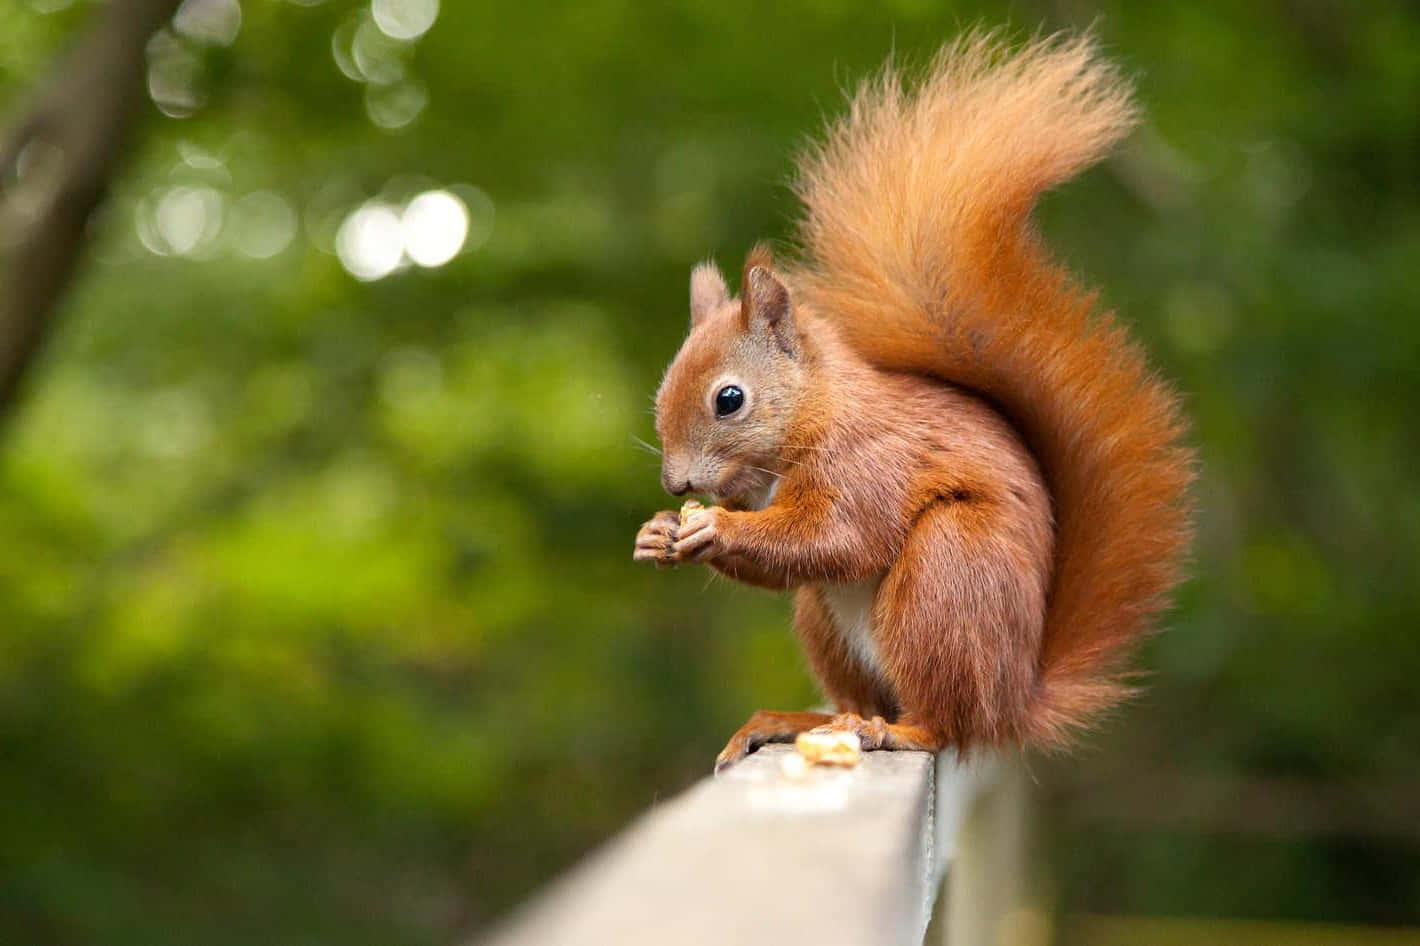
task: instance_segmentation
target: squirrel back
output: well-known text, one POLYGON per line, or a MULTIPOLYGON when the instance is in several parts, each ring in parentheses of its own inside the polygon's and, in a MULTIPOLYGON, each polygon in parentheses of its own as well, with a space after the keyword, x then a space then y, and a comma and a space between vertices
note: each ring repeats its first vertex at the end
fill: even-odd
POLYGON ((800 234, 808 257, 793 278, 798 300, 835 324, 850 345, 878 368, 938 377, 986 396, 1015 424, 1043 469, 1051 494, 1056 526, 1056 549, 1040 667, 1026 734, 1037 745, 1057 746, 1129 692, 1121 663, 1178 583, 1191 529, 1187 489, 1193 474, 1193 454, 1181 441, 1186 428, 1173 390, 1151 372, 1140 346, 1042 249, 1029 216, 1038 196, 1099 160, 1137 120, 1130 90, 1113 68, 1099 60, 1089 36, 1039 39, 1012 53, 989 35, 972 34, 943 50, 920 85, 910 90, 892 68, 859 89, 848 112, 801 161, 797 190, 807 209, 800 234))

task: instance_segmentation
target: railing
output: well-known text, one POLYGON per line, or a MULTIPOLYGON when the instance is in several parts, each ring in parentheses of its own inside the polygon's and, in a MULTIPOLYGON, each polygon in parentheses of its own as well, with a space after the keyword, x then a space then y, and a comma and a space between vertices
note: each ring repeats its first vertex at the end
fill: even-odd
POLYGON ((845 946, 935 943, 970 946, 1018 939, 1016 927, 1044 920, 1032 910, 1026 890, 1032 875, 1027 854, 1027 783, 1018 762, 1001 758, 958 761, 952 753, 869 752, 855 769, 812 768, 803 774, 787 775, 782 764, 793 748, 773 745, 652 810, 551 889, 523 908, 485 946, 650 946, 841 944, 845 946))

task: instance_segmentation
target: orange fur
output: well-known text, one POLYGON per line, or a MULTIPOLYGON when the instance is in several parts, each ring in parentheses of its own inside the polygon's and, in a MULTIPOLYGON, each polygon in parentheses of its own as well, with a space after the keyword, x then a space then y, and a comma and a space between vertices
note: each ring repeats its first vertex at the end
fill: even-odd
POLYGON ((1116 675, 1121 659, 1175 586, 1191 531, 1186 489, 1192 477, 1192 454, 1180 444, 1185 427, 1173 390, 1150 372, 1141 350, 1111 315, 1094 313, 1094 299, 1046 257, 1027 219, 1038 196, 1098 160, 1136 120, 1129 90, 1113 69, 1098 60, 1090 37, 1040 40, 1011 55, 988 37, 973 34, 943 52, 919 90, 908 92, 892 71, 859 91, 846 118, 802 164, 799 191, 807 210, 802 237, 813 262, 800 281, 800 303, 829 315, 854 348, 879 367, 938 376, 989 396, 1017 424, 1047 476, 1056 512, 1056 556, 1038 686, 1030 718, 1031 737, 1056 744, 1126 692, 1116 675))
MULTIPOLYGON (((936 748, 1023 741, 1055 747, 1126 693, 1119 664, 1175 585, 1190 529, 1186 493, 1192 466, 1175 397, 1149 370, 1138 345, 1044 254, 1027 220, 1037 196, 1097 160, 1135 120, 1128 90, 1084 38, 1039 40, 1012 54, 988 37, 973 35, 946 49, 914 91, 892 70, 864 86, 824 143, 801 161, 805 264, 780 271, 762 246, 747 261, 739 300, 731 299, 717 271, 698 268, 692 282, 693 328, 657 395, 667 490, 711 492, 722 503, 689 520, 653 519, 637 538, 637 558, 662 562, 703 561, 728 575, 770 588, 799 587, 796 627, 824 689, 845 713, 829 724, 858 731, 868 748, 936 748), (744 408, 720 417, 715 396, 729 383, 744 391, 744 408)), ((758 713, 726 748, 725 763, 807 717, 758 713)))

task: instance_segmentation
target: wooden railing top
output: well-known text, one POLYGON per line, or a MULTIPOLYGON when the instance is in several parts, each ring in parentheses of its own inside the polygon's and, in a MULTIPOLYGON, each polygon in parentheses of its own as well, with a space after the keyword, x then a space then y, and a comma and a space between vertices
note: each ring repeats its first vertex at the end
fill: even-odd
POLYGON ((720 776, 704 780, 676 799, 658 805, 548 892, 523 908, 486 946, 547 946, 595 944, 697 946, 701 944, 921 944, 943 872, 954 851, 957 831, 969 800, 992 772, 989 765, 964 766, 947 753, 938 758, 919 752, 871 752, 856 769, 813 768, 797 778, 784 773, 782 762, 794 749, 777 745, 762 749, 720 776))

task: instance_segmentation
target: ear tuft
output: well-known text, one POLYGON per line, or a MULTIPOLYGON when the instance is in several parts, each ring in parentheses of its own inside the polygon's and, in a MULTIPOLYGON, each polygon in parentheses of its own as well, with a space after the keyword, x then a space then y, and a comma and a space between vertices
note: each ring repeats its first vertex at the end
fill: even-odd
POLYGON ((730 298, 728 287, 722 274, 713 261, 706 261, 697 265, 692 272, 690 282, 690 305, 692 326, 697 324, 707 315, 728 302, 730 298))
POLYGON ((797 334, 792 315, 792 306, 787 288, 775 275, 770 268, 771 259, 767 249, 761 245, 755 248, 748 259, 742 286, 741 315, 744 326, 749 331, 768 331, 779 349, 791 357, 797 357, 797 334))
POLYGON ((790 303, 787 289, 769 269, 761 266, 754 266, 747 271, 744 290, 745 304, 751 319, 760 319, 772 326, 777 324, 789 315, 790 303))
POLYGON ((774 254, 768 242, 760 241, 753 246, 747 256, 743 268, 741 286, 743 291, 748 284, 749 276, 752 269, 758 267, 772 272, 774 268, 774 254))

